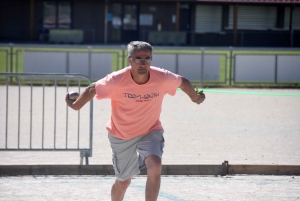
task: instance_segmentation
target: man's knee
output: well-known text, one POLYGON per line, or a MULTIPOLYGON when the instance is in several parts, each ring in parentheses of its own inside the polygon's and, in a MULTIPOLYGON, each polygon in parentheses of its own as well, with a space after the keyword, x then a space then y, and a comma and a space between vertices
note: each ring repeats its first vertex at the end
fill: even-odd
POLYGON ((131 183, 131 179, 128 179, 124 181, 116 180, 115 183, 116 187, 121 190, 126 190, 130 184, 131 183))
POLYGON ((155 155, 152 155, 148 156, 145 160, 145 161, 147 168, 147 172, 149 173, 153 173, 160 174, 161 172, 162 166, 161 162, 161 158, 155 155))

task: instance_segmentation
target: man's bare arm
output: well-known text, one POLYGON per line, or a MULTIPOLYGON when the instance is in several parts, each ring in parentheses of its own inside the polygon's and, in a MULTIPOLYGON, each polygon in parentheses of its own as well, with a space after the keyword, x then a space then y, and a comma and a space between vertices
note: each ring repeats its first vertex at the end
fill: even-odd
POLYGON ((68 95, 67 93, 65 99, 65 100, 68 106, 75 110, 79 110, 88 102, 93 99, 96 94, 95 85, 95 83, 93 83, 89 85, 81 95, 80 93, 80 95, 76 101, 69 100, 68 95))
POLYGON ((200 94, 197 94, 194 88, 190 82, 189 80, 184 77, 182 77, 182 82, 180 86, 178 87, 189 96, 192 101, 198 104, 202 103, 205 99, 205 95, 204 93, 200 94))

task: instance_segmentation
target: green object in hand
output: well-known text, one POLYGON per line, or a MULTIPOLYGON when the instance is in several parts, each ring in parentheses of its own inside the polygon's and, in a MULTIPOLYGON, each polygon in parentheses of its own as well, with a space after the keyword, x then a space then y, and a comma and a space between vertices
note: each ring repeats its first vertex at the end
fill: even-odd
POLYGON ((197 85, 195 90, 197 94, 202 95, 204 94, 203 91, 204 90, 198 91, 198 87, 197 85))

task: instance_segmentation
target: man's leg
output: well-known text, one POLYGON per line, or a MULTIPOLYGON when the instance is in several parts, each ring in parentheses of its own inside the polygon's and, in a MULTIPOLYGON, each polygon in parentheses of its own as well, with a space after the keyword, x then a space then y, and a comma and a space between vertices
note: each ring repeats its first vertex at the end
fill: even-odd
POLYGON ((111 189, 111 200, 116 201, 122 200, 127 189, 130 184, 132 176, 139 174, 140 172, 139 168, 137 150, 136 152, 137 143, 141 137, 137 137, 129 140, 123 140, 115 137, 110 134, 108 136, 112 150, 112 160, 116 178, 115 182, 111 189))
POLYGON ((161 158, 155 155, 151 155, 145 158, 145 165, 146 163, 148 178, 147 176, 146 189, 145 195, 146 197, 146 201, 156 201, 157 199, 160 187, 161 177, 161 173, 162 167, 161 162, 161 158))
POLYGON ((114 201, 122 201, 124 197, 126 190, 130 184, 131 183, 131 179, 128 179, 124 181, 116 180, 115 181, 115 182, 112 187, 111 192, 111 200, 114 201))

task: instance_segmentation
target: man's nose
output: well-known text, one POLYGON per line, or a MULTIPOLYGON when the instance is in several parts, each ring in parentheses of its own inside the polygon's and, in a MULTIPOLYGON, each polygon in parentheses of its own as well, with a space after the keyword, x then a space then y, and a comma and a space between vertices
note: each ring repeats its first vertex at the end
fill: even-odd
POLYGON ((140 60, 141 65, 142 64, 146 64, 147 63, 145 59, 141 59, 143 60, 140 60))

